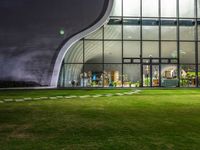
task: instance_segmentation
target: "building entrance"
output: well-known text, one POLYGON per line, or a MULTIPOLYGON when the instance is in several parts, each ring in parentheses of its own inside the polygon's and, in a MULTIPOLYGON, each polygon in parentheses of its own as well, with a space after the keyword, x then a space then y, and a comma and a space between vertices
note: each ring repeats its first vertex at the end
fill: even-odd
POLYGON ((146 87, 158 87, 160 85, 159 82, 159 73, 160 75, 159 70, 159 65, 148 64, 144 64, 142 65, 143 71, 143 86, 146 87))

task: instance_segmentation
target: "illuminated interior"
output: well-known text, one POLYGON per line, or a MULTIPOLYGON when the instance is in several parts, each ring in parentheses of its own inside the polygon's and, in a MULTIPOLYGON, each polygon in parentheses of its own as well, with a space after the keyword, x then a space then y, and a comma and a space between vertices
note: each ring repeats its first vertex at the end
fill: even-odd
POLYGON ((73 45, 66 54, 61 70, 59 80, 59 87, 198 87, 200 84, 199 80, 200 76, 199 69, 200 64, 200 40, 200 0, 119 0, 115 0, 109 21, 108 23, 96 31, 73 45))

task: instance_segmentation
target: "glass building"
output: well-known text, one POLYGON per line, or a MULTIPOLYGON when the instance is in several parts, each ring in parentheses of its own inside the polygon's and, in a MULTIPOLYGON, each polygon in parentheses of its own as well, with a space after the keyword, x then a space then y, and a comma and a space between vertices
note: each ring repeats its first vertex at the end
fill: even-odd
POLYGON ((82 39, 73 45, 68 51, 63 62, 60 74, 58 86, 61 87, 196 87, 200 86, 200 75, 199 71, 200 67, 200 0, 115 0, 114 2, 113 9, 110 15, 109 20, 105 25, 93 33, 82 39))

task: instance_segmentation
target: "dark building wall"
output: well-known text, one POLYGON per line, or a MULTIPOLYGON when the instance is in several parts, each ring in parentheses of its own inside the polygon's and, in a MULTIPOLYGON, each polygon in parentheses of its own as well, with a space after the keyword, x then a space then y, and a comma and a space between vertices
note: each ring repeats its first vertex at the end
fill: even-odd
POLYGON ((108 0, 37 0, 19 0, 15 1, 11 0, 0 0, 0 71, 0 81, 19 81, 34 82, 41 85, 49 85, 50 83, 53 67, 56 57, 60 48, 70 37, 93 24, 103 15, 107 5, 108 0), (66 34, 61 35, 59 30, 64 30, 66 34))

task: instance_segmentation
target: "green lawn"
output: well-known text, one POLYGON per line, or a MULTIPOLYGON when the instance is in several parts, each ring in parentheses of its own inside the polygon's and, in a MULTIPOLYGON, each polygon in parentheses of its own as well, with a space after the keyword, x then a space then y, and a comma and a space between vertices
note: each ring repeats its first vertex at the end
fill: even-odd
MULTIPOLYGON (((154 90, 142 90, 139 94, 135 94, 130 96, 120 96, 108 97, 90 98, 82 99, 78 98, 66 100, 48 100, 14 103, 8 103, 0 104, 0 150, 76 150, 82 149, 91 150, 96 149, 105 150, 122 149, 145 150, 151 149, 154 150, 169 150, 173 149, 178 150, 198 150, 200 147, 200 89, 193 89, 163 90, 156 89, 154 90)), ((7 98, 50 96, 65 95, 81 95, 101 93, 105 93, 124 92, 124 90, 38 90, 34 91, 32 90, 24 91, 0 91, 0 99, 7 98)))

